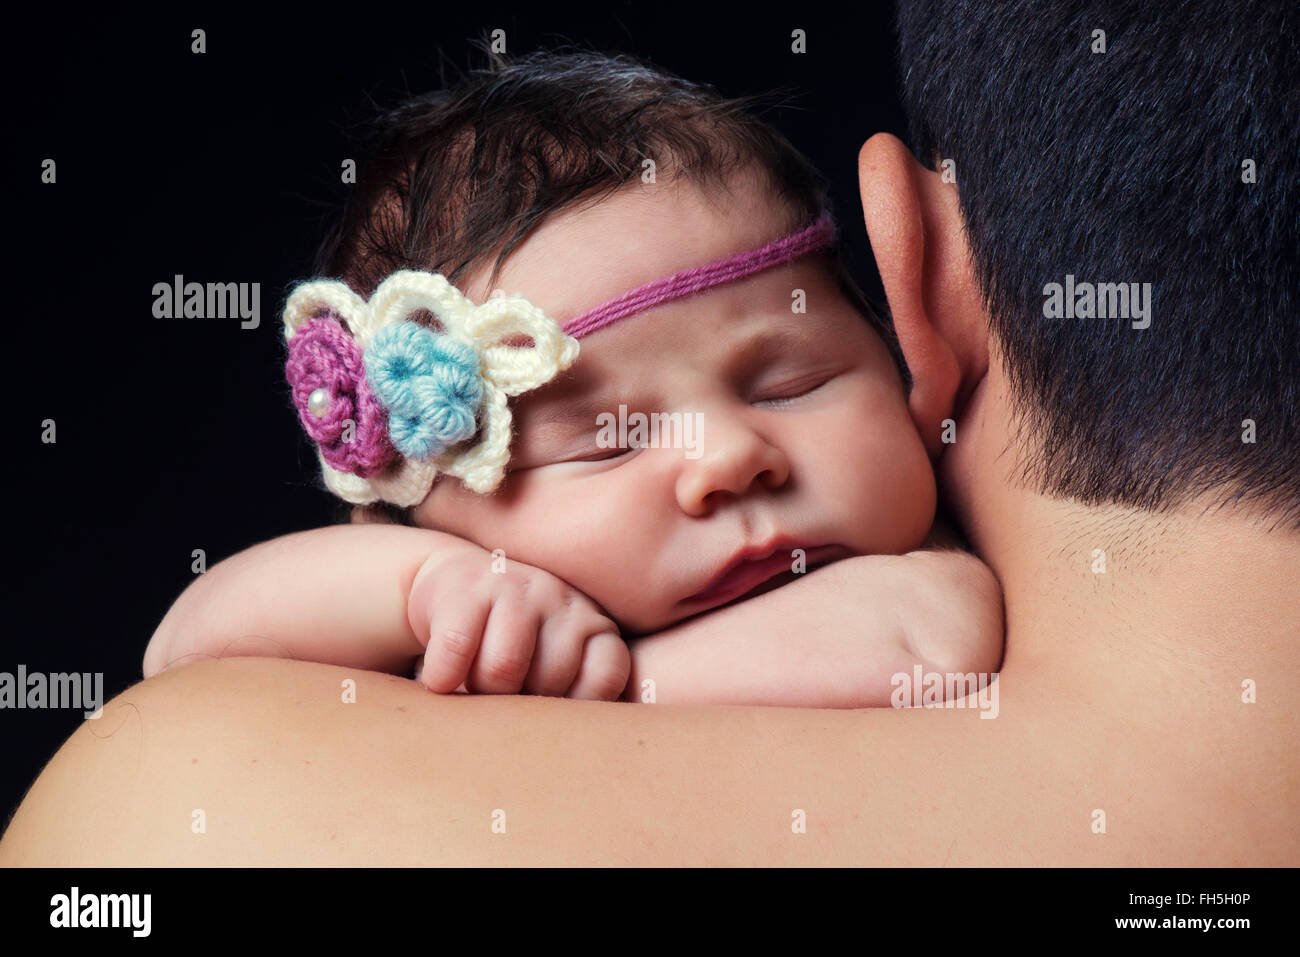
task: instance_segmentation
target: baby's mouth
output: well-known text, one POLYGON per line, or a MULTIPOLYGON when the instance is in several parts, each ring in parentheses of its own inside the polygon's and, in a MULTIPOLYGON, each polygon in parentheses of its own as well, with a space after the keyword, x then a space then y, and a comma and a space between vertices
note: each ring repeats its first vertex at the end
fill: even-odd
POLYGON ((790 570, 772 577, 732 601, 739 602, 779 588, 801 577, 804 573, 798 573, 790 570))
POLYGON ((715 608, 731 605, 782 587, 816 568, 847 556, 849 551, 838 544, 805 549, 805 569, 800 571, 791 570, 789 551, 785 549, 766 558, 742 562, 722 579, 687 600, 691 604, 715 608))

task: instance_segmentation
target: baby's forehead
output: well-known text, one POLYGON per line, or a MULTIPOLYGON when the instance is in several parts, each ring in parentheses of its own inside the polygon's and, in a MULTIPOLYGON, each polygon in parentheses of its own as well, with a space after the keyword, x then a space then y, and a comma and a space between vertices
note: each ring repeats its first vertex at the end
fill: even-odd
POLYGON ((830 258, 837 232, 827 211, 791 225, 791 211, 760 190, 746 193, 747 201, 722 207, 690 189, 666 192, 629 190, 617 198, 548 222, 511 254, 496 278, 502 285, 492 293, 521 296, 555 320, 565 335, 581 340, 577 362, 517 405, 536 408, 542 420, 580 416, 627 396, 652 401, 711 378, 731 378, 760 363, 796 359, 827 347, 836 330, 843 336, 846 322, 862 327, 862 317, 844 318, 854 312, 833 276, 830 258), (698 376, 678 372, 689 366, 698 376))
POLYGON ((806 224, 767 189, 739 183, 724 202, 689 181, 654 185, 634 183, 595 204, 564 211, 545 220, 495 268, 485 263, 467 275, 463 289, 474 302, 496 293, 522 295, 562 323, 642 285, 755 248, 806 224))

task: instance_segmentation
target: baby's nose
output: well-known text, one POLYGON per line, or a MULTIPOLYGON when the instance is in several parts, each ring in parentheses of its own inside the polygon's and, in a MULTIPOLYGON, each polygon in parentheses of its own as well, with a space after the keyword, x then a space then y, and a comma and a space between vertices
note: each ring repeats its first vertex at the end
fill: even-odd
POLYGON ((779 488, 789 480, 790 462, 785 452, 758 431, 742 417, 701 413, 703 436, 695 456, 685 455, 677 483, 677 495, 681 509, 691 515, 703 515, 728 498, 747 494, 757 481, 771 490, 779 488))

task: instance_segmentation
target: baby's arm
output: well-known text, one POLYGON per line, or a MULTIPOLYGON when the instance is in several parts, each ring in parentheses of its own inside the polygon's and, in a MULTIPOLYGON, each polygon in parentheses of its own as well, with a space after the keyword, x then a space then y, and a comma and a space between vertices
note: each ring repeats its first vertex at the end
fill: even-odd
POLYGON ((418 679, 433 691, 513 694, 519 692, 614 701, 625 688, 631 660, 616 623, 587 597, 546 570, 500 557, 476 544, 445 533, 399 525, 366 523, 316 529, 265 542, 227 559, 202 576, 183 593, 157 629, 144 658, 146 678, 172 664, 213 657, 238 656, 287 657, 412 676, 411 664, 422 658, 418 679))
MULTIPOLYGON (((857 556, 819 568, 778 589, 686 621, 663 632, 630 641, 632 671, 624 699, 646 701, 651 687, 658 703, 711 703, 840 708, 889 707, 893 676, 920 665, 929 673, 992 673, 1001 662, 1003 639, 1002 591, 991 571, 971 553, 940 548, 895 555, 857 556)), ((928 544, 949 544, 938 537, 928 544)))
POLYGON ((414 658, 424 653, 424 643, 417 639, 408 620, 408 598, 415 575, 434 552, 479 548, 464 540, 446 533, 398 525, 361 524, 332 526, 292 534, 256 545, 220 562, 189 585, 172 606, 153 635, 143 660, 146 678, 171 664, 224 656, 288 657, 408 675, 414 658))

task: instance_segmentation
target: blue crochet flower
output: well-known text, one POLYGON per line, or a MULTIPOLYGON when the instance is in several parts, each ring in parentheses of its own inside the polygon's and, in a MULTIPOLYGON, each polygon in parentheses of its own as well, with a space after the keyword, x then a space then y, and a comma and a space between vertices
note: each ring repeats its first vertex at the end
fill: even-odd
POLYGON ((413 322, 403 321, 380 329, 363 354, 369 385, 380 403, 388 410, 388 433, 393 445, 405 457, 423 460, 439 455, 449 447, 476 434, 477 416, 484 394, 478 354, 472 347, 413 322))

